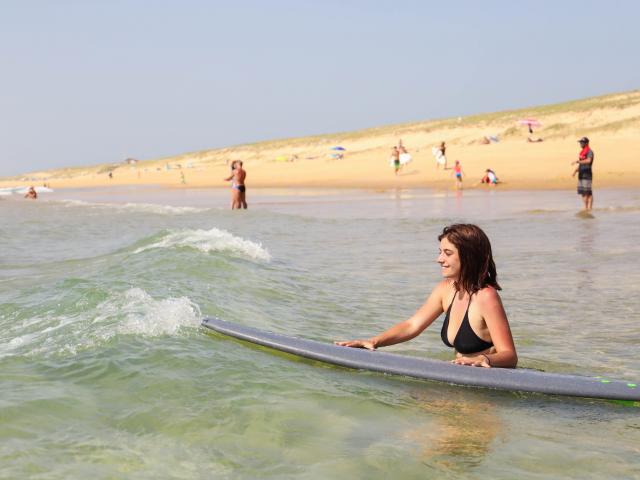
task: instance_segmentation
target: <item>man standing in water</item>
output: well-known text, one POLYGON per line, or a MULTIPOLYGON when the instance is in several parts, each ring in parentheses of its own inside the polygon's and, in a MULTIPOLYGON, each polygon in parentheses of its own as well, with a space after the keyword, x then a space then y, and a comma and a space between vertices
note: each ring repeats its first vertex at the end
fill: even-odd
POLYGON ((594 154, 589 145, 589 140, 587 137, 583 137, 578 141, 581 148, 578 159, 571 164, 578 164, 573 173, 574 177, 578 172, 578 180, 577 193, 582 196, 585 209, 588 212, 592 210, 593 201, 592 186, 592 167, 594 159, 594 154))
POLYGON ((246 172, 242 167, 242 161, 238 160, 234 160, 231 165, 231 175, 223 180, 227 181, 232 180, 232 196, 231 209, 247 209, 246 196, 246 188, 244 184, 244 181, 246 177, 246 172))
POLYGON ((238 160, 236 169, 237 171, 237 186, 239 191, 239 195, 240 207, 247 210, 246 193, 246 188, 244 183, 246 178, 246 172, 243 168, 243 162, 238 160))

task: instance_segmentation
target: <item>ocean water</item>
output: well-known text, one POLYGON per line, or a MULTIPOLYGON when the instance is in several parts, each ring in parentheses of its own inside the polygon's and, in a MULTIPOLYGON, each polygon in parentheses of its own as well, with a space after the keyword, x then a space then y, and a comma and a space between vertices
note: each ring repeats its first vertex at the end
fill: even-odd
MULTIPOLYGON (((8 193, 0 199, 0 479, 324 478, 640 478, 640 412, 639 405, 460 387, 327 366, 224 338, 199 327, 204 315, 324 342, 372 335, 413 314, 439 279, 437 234, 449 223, 462 221, 480 224, 491 238, 502 292, 522 367, 640 381, 640 192, 636 190, 596 190, 593 218, 576 215, 581 203, 573 192, 429 191, 249 190, 249 211, 228 211, 228 190, 164 190, 157 187, 46 192, 35 202, 8 193)), ((440 319, 418 339, 386 349, 393 352, 448 360, 453 354, 439 340, 440 319)))

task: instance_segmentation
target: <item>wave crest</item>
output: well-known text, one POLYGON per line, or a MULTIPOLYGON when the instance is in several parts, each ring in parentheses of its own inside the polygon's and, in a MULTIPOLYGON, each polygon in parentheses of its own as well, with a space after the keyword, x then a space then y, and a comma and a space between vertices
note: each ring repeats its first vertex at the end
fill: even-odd
POLYGON ((80 350, 99 346, 117 335, 139 335, 147 337, 155 337, 163 335, 175 335, 184 327, 199 327, 202 317, 199 307, 186 297, 155 299, 142 289, 136 287, 123 292, 111 293, 108 298, 92 308, 63 315, 24 319, 22 322, 16 322, 0 337, 0 357, 18 355, 76 354, 80 350))
POLYGON ((123 293, 100 304, 96 308, 99 313, 93 322, 111 324, 111 320, 124 316, 117 324, 115 333, 122 334, 140 334, 146 336, 172 335, 177 333, 180 328, 186 326, 197 327, 200 323, 201 314, 199 308, 186 297, 170 298, 156 300, 143 290, 139 288, 132 288, 123 293))
POLYGON ((135 254, 143 252, 152 249, 182 247, 194 248, 204 253, 217 252, 226 252, 253 259, 269 262, 271 259, 271 254, 258 243, 238 237, 226 231, 214 227, 209 230, 201 230, 201 229, 170 232, 157 242, 141 247, 134 251, 135 254))
POLYGON ((70 207, 81 207, 109 209, 118 213, 130 213, 134 212, 141 213, 149 213, 163 215, 177 215, 184 214, 206 212, 210 208, 203 208, 184 206, 175 206, 158 204, 136 203, 128 203, 122 204, 110 203, 88 202, 77 200, 70 200, 68 199, 59 201, 64 205, 70 207))

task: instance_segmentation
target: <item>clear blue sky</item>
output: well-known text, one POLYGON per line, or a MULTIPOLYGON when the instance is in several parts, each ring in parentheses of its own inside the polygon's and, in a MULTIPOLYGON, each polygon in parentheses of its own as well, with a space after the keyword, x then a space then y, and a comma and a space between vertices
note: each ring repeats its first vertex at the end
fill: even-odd
POLYGON ((351 130, 382 125, 523 107, 640 88, 639 37, 640 1, 509 1, 431 1, 238 0, 234 1, 162 0, 2 0, 0 14, 0 176, 46 168, 120 161, 127 157, 145 159, 262 140, 351 130))

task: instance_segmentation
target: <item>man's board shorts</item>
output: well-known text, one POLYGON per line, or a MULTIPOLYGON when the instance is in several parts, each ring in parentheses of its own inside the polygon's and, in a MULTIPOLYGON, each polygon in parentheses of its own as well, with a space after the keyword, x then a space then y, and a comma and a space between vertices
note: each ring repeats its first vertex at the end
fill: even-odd
POLYGON ((400 160, 398 159, 394 159, 394 166, 397 171, 400 167, 400 160))
POLYGON ((580 195, 592 195, 592 179, 578 179, 577 193, 580 195))

